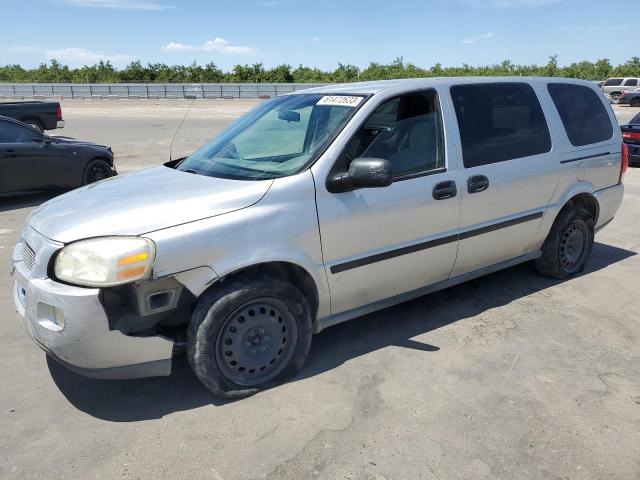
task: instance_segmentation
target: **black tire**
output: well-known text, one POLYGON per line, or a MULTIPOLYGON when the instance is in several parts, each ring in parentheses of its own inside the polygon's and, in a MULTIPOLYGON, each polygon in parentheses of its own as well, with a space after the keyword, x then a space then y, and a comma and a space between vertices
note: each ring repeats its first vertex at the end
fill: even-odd
POLYGON ((631 99, 630 104, 631 107, 640 107, 640 97, 636 97, 636 98, 631 99))
POLYGON ((563 279, 568 278, 584 270, 587 261, 591 253, 594 240, 594 219, 580 201, 573 201, 562 209, 555 221, 546 240, 543 245, 541 257, 534 262, 537 272, 545 276, 557 279, 563 279))
POLYGON ((192 315, 187 334, 187 354, 189 363, 199 380, 216 396, 227 398, 235 398, 249 395, 274 386, 295 375, 301 370, 309 353, 312 339, 312 317, 308 302, 299 290, 287 282, 264 275, 253 274, 228 279, 207 292, 201 297, 192 315))
POLYGON ((24 123, 31 126, 35 129, 41 133, 44 133, 45 129, 45 128, 42 122, 36 119, 27 119, 23 121, 25 122, 24 123))
POLYGON ((93 159, 89 162, 85 168, 83 175, 83 185, 94 183, 94 182, 108 178, 114 175, 115 173, 112 166, 105 160, 97 158, 99 159, 93 159))

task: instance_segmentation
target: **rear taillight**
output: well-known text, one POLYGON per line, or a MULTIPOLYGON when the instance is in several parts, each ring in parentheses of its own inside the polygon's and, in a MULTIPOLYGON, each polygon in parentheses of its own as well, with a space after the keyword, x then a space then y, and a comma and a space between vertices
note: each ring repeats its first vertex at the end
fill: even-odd
POLYGON ((627 132, 622 132, 623 139, 629 141, 640 141, 640 132, 631 132, 625 131, 627 132))
POLYGON ((62 118, 62 109, 60 105, 59 104, 57 105, 56 116, 57 120, 61 120, 62 118))
POLYGON ((624 176, 628 168, 629 164, 629 158, 628 145, 623 142, 622 144, 621 163, 619 180, 619 184, 623 183, 624 176))

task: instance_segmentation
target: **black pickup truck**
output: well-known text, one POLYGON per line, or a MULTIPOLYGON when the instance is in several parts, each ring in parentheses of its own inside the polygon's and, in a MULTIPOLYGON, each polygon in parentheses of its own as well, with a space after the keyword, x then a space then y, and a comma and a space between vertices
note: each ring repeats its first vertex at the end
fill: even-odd
POLYGON ((62 110, 59 102, 33 101, 24 101, 20 102, 0 102, 0 116, 10 117, 19 120, 32 126, 42 132, 46 130, 52 130, 58 128, 63 128, 65 123, 62 117, 62 110))

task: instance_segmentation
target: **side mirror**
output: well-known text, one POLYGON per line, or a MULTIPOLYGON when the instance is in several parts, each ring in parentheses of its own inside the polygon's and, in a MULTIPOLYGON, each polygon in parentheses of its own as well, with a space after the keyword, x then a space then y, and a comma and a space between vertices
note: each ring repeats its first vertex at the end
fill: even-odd
POLYGON ((278 112, 278 117, 280 120, 284 120, 288 122, 300 122, 301 117, 300 113, 292 110, 282 110, 278 112))
POLYGON ((357 158, 351 162, 348 172, 335 175, 327 180, 327 189, 332 193, 339 193, 354 190, 360 188, 368 188, 385 187, 391 185, 393 181, 393 168, 391 164, 388 160, 376 158, 357 158))

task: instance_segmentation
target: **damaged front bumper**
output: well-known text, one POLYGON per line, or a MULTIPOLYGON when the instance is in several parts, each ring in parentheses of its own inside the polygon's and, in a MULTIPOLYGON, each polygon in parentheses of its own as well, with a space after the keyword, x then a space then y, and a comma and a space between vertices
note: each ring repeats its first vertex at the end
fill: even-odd
POLYGON ((170 339, 159 336, 137 336, 126 334, 112 326, 99 289, 77 287, 56 282, 44 276, 40 256, 49 257, 56 248, 51 241, 28 229, 32 242, 40 244, 38 249, 25 248, 24 239, 15 248, 11 268, 15 280, 13 291, 14 301, 29 336, 50 355, 72 370, 89 377, 115 379, 170 375, 175 342, 170 339), (36 252, 31 259, 25 252, 36 252))

